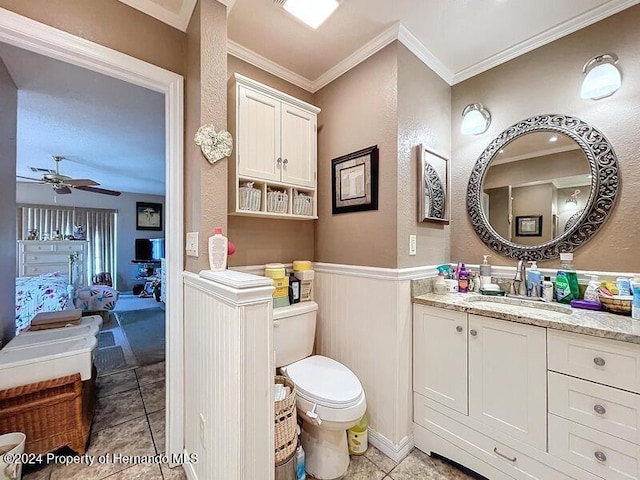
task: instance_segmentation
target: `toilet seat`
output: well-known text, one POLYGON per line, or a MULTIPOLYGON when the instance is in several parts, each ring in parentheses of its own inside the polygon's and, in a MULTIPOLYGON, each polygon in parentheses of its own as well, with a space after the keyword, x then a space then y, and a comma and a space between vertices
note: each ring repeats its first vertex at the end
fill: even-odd
POLYGON ((347 409, 355 406, 362 402, 364 394, 362 386, 354 373, 344 365, 327 357, 316 355, 298 361, 283 368, 283 373, 296 384, 297 395, 307 402, 332 409, 347 409))

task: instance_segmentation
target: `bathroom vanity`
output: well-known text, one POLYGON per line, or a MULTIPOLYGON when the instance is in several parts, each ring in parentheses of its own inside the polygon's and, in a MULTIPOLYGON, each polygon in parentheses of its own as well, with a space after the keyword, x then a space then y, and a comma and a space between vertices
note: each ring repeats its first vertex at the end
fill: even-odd
POLYGON ((468 294, 426 295, 413 297, 413 375, 415 444, 421 450, 442 455, 491 479, 590 480, 627 480, 640 478, 640 326, 630 318, 606 313, 573 310, 566 306, 468 294))

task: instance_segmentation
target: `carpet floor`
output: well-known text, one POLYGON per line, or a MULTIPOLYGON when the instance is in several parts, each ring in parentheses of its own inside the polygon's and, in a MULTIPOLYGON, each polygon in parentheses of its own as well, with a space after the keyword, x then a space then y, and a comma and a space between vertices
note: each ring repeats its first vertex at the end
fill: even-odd
POLYGON ((115 314, 139 366, 160 362, 165 360, 165 312, 160 308, 150 308, 145 310, 123 311, 115 312, 115 314))

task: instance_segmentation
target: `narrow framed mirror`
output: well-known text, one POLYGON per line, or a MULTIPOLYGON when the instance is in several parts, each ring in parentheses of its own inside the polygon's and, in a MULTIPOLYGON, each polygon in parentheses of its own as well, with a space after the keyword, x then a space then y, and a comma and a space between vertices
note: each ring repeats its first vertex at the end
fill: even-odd
POLYGON ((418 197, 419 209, 418 207, 419 222, 449 222, 449 201, 450 197, 449 192, 449 160, 445 157, 422 145, 418 146, 418 166, 419 170, 418 179, 418 197))
POLYGON ((557 258, 560 252, 570 252, 582 245, 603 225, 615 204, 619 181, 618 161, 612 146, 599 130, 576 117, 550 114, 528 118, 508 128, 493 140, 477 160, 470 177, 467 192, 467 208, 473 227, 484 243, 502 255, 523 260, 540 260, 557 258))

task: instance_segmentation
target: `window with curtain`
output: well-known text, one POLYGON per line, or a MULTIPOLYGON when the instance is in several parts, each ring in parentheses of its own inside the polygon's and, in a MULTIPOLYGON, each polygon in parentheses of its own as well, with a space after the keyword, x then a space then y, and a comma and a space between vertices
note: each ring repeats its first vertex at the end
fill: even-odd
POLYGON ((90 281, 96 273, 110 272, 114 278, 116 274, 116 220, 117 210, 46 205, 17 204, 18 240, 27 239, 29 230, 35 229, 41 234, 45 233, 49 235, 58 230, 62 236, 72 235, 74 225, 81 225, 85 227, 87 244, 86 278, 90 281))

